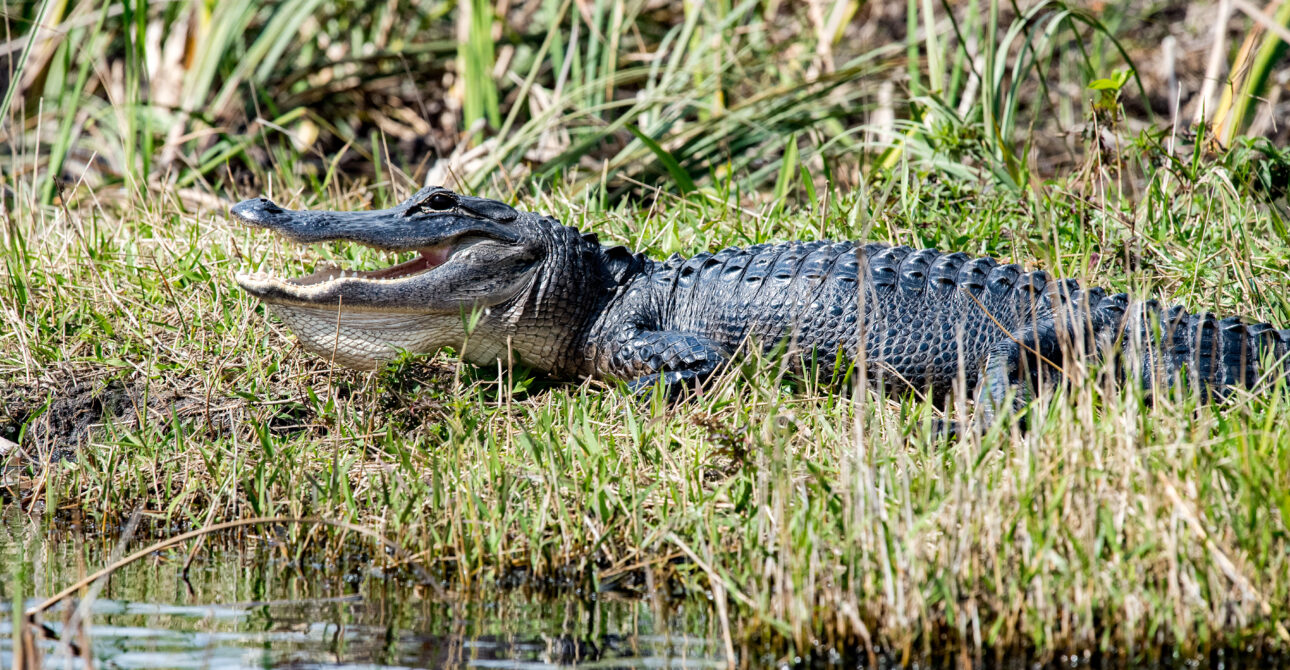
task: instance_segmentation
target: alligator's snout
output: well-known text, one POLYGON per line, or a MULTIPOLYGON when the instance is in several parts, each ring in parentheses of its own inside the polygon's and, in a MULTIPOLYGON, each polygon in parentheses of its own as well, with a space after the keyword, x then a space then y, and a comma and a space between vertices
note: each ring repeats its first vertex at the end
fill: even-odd
POLYGON ((261 226, 269 226, 282 223, 288 211, 266 198, 260 197, 245 200, 230 208, 230 214, 242 222, 250 225, 261 226))

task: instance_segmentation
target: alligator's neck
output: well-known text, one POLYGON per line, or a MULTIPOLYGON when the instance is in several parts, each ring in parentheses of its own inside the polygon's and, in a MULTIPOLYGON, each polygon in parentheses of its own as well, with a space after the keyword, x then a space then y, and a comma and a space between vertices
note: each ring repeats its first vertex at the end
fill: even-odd
POLYGON ((556 226, 551 231, 550 252, 539 277, 524 295, 518 296, 503 316, 511 325, 506 329, 514 352, 525 364, 559 377, 571 378, 595 376, 600 372, 593 349, 597 333, 607 319, 611 319, 622 296, 643 277, 647 277, 654 262, 622 246, 602 246, 594 233, 584 233, 572 227, 556 226))

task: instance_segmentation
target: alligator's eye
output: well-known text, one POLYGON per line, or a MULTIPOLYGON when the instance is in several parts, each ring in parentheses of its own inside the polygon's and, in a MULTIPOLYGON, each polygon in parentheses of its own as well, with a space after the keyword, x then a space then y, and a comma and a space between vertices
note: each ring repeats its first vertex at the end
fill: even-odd
POLYGON ((431 196, 425 203, 430 209, 441 211, 449 210, 454 208, 456 204, 456 199, 448 194, 440 192, 431 196))

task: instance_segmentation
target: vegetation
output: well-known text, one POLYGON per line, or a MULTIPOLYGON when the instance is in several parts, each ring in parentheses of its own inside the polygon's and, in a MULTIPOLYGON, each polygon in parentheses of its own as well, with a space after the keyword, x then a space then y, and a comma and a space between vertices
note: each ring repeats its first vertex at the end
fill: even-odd
MULTIPOLYGON (((941 412, 919 398, 884 398, 861 388, 842 393, 785 377, 774 360, 750 360, 686 404, 642 403, 603 383, 555 384, 519 371, 464 368, 449 356, 404 360, 372 375, 349 372, 293 349, 291 336, 231 282, 234 269, 263 263, 301 273, 323 258, 362 269, 384 261, 356 246, 301 249, 225 223, 227 204, 264 191, 288 206, 351 209, 387 205, 427 180, 514 201, 657 256, 786 237, 867 239, 988 254, 1119 290, 1290 326, 1290 242, 1285 194, 1290 157, 1279 145, 1277 71, 1286 11, 1269 13, 1244 45, 1220 107, 1186 63, 1209 58, 1212 20, 1188 29, 1178 7, 1116 3, 1096 13, 1050 0, 1021 9, 988 2, 668 3, 532 0, 493 15, 487 3, 222 0, 196 3, 28 2, 8 5, 0 144, 3 241, 0 298, 0 432, 1 496, 33 515, 74 509, 110 525, 139 509, 168 529, 262 516, 319 517, 360 525, 397 540, 404 551, 379 560, 425 567, 468 588, 514 574, 567 577, 595 589, 642 590, 662 582, 712 593, 726 639, 775 638, 804 651, 832 643, 917 651, 928 647, 1145 650, 1241 643, 1290 648, 1290 443, 1280 435, 1290 416, 1284 387, 1206 407, 1186 393, 1147 403, 1137 390, 1108 388, 1096 371, 1029 411, 1030 431, 1009 424, 951 443, 924 429, 941 412), (1153 64, 1163 34, 1184 36, 1168 69, 1153 64), (1222 113, 1193 127, 1187 114, 1210 105, 1222 113)), ((283 531, 302 544, 329 536, 296 526, 283 531)), ((965 400, 944 410, 963 417, 965 400)))

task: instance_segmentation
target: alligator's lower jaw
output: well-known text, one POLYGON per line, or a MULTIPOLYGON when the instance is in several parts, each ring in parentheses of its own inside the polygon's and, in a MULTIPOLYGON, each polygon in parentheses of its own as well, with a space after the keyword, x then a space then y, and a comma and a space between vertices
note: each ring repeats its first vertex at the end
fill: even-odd
POLYGON ((374 296, 405 291, 400 282, 428 273, 448 262, 454 253, 471 245, 471 241, 456 241, 419 249, 416 258, 375 271, 349 271, 326 265, 303 277, 285 278, 262 272, 236 275, 236 281, 245 291, 261 300, 296 336, 304 349, 343 366, 358 369, 374 369, 403 352, 426 353, 437 350, 444 342, 456 342, 461 318, 412 313, 399 306, 399 300, 386 301, 374 296))
POLYGON ((269 303, 269 307, 296 336, 304 349, 343 366, 358 369, 373 369, 396 357, 403 351, 425 353, 433 351, 456 336, 455 320, 435 316, 346 310, 333 308, 269 303))

